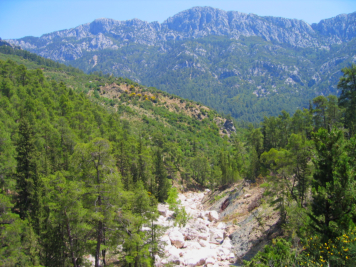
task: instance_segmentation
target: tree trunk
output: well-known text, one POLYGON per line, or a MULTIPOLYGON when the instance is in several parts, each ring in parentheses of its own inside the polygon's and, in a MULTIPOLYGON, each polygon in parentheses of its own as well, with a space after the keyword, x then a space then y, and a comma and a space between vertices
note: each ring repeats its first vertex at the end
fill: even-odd
MULTIPOLYGON (((97 243, 95 257, 95 267, 99 267, 100 252, 100 248, 102 239, 102 231, 103 225, 102 221, 100 221, 98 222, 97 237, 97 243)), ((98 200, 98 204, 100 208, 101 205, 101 196, 99 195, 98 200)))
POLYGON ((66 211, 64 211, 64 212, 66 219, 67 232, 70 246, 70 250, 72 261, 74 267, 77 267, 76 261, 77 259, 75 258, 74 251, 73 239, 71 235, 71 232, 69 222, 66 211))

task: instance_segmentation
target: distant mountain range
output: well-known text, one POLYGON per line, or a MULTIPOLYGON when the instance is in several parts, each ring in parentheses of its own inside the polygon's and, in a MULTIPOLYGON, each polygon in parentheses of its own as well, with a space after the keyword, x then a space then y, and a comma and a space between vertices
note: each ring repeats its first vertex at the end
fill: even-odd
POLYGON ((154 22, 149 23, 136 19, 125 21, 119 21, 103 18, 71 29, 54 32, 38 37, 27 37, 5 41, 42 56, 80 68, 87 72, 99 71, 129 78, 149 86, 154 86, 162 90, 201 102, 225 113, 229 113, 237 119, 258 123, 266 115, 277 115, 283 109, 293 113, 297 108, 307 107, 309 99, 321 94, 337 93, 336 85, 340 75, 340 69, 356 61, 356 13, 344 14, 310 25, 301 20, 271 17, 265 17, 233 11, 228 12, 210 7, 196 7, 179 13, 162 23, 154 22))

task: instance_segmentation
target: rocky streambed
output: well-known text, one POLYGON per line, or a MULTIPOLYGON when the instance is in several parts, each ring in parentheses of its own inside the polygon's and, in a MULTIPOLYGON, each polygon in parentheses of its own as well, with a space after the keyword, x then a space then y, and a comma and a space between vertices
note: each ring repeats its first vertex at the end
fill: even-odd
POLYGON ((203 265, 210 266, 227 266, 236 261, 235 256, 232 252, 232 246, 230 238, 226 235, 226 225, 222 222, 218 222, 219 218, 219 214, 215 211, 203 210, 202 201, 205 195, 208 191, 198 193, 192 192, 191 193, 179 194, 179 199, 182 205, 186 210, 190 217, 188 223, 183 227, 175 227, 173 217, 172 219, 173 212, 169 210, 168 205, 159 204, 158 208, 160 213, 157 223, 163 226, 168 227, 165 233, 160 239, 166 244, 164 248, 164 257, 159 257, 157 254, 155 263, 156 267, 168 265, 189 266, 199 266, 203 265))

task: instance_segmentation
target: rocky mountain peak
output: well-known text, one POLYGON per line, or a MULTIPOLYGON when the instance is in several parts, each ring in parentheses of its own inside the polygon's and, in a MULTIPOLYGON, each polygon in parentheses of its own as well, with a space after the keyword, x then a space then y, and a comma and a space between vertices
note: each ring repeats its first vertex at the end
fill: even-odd
POLYGON ((227 12, 222 10, 210 7, 193 7, 193 8, 183 11, 168 19, 164 22, 170 30, 174 30, 179 32, 202 31, 209 31, 213 30, 217 28, 229 28, 227 12))
POLYGON ((90 24, 90 32, 95 35, 99 33, 105 33, 109 32, 114 25, 118 22, 112 19, 104 18, 100 18, 95 20, 91 23, 90 24))
POLYGON ((323 35, 329 37, 336 37, 343 41, 348 41, 355 37, 356 37, 356 12, 348 14, 341 14, 335 17, 321 20, 319 23, 315 23, 311 25, 314 30, 323 35))

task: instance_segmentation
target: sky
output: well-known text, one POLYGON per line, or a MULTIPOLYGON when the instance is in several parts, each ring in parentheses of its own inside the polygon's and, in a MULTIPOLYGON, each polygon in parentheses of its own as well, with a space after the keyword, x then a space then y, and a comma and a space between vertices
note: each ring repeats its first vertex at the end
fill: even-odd
POLYGON ((157 21, 161 23, 168 18, 184 10, 197 6, 209 6, 227 11, 237 11, 245 13, 252 13, 262 16, 272 16, 299 19, 303 20, 309 24, 318 22, 323 19, 334 17, 340 14, 347 13, 351 13, 356 11, 356 0, 217 0, 115 0, 0 0, 0 38, 5 39, 15 39, 27 36, 34 36, 38 37, 43 34, 65 29, 73 28, 82 24, 90 22, 98 18, 109 18, 117 20, 127 20, 135 18, 150 22, 157 21))

